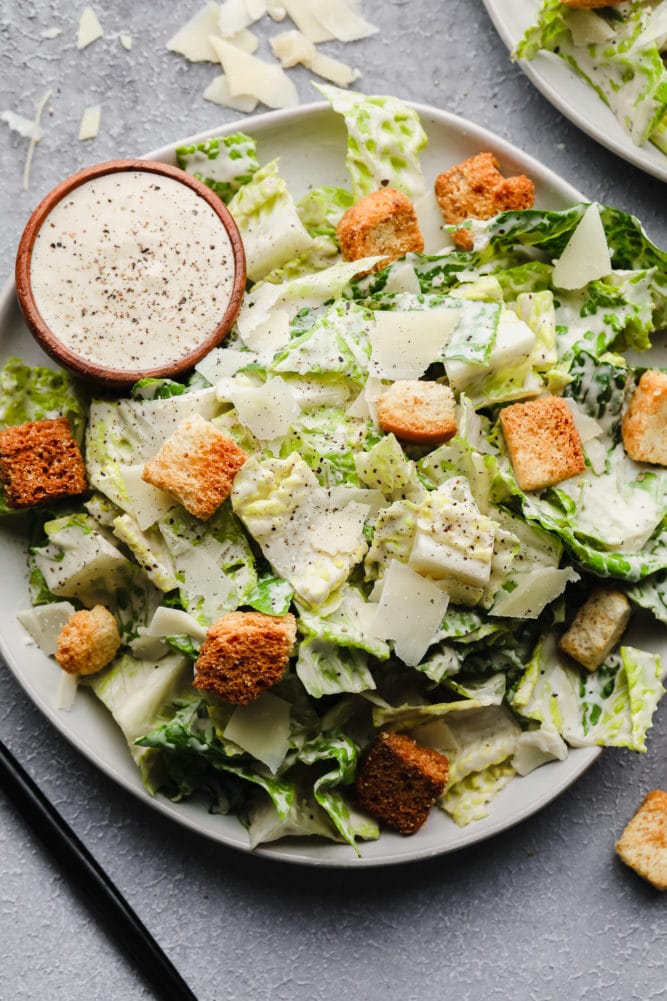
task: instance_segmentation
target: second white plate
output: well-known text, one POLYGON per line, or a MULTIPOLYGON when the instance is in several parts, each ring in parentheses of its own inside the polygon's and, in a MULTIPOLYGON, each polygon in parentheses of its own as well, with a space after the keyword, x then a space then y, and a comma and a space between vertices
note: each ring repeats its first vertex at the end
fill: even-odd
MULTIPOLYGON (((541 51, 532 61, 520 60, 519 65, 525 74, 549 102, 579 128, 601 144, 622 158, 663 181, 667 181, 667 156, 649 142, 637 147, 621 126, 612 112, 592 88, 555 54, 541 51)), ((540 7, 540 0, 483 0, 484 5, 498 33, 510 51, 518 44, 527 29, 535 20, 540 7)))

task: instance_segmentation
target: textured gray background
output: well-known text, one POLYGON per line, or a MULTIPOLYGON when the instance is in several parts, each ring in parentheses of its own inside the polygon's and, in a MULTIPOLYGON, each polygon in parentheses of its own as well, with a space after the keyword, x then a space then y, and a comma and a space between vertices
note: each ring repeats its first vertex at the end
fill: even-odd
MULTIPOLYGON (((665 900, 614 858, 613 842, 647 790, 666 785, 667 713, 662 705, 645 756, 610 750, 568 791, 541 813, 491 841, 447 857, 396 869, 347 872, 300 869, 249 857, 215 845, 157 816, 98 772, 49 727, 1 662, 0 733, 111 875, 203 1001, 357 1001, 449 999, 535 1001, 644 1001, 665 996, 665 900)), ((199 3, 100 1, 96 8, 107 34, 130 31, 135 43, 130 53, 109 37, 78 53, 75 30, 84 1, 3 2, 0 29, 0 106, 29 116, 46 87, 54 88, 27 194, 20 185, 25 143, 0 123, 1 280, 11 275, 16 242, 32 208, 57 181, 86 163, 138 153, 241 116, 202 101, 200 95, 213 73, 210 66, 193 66, 164 50, 164 43, 199 3), (83 106, 104 103, 99 138, 82 144, 76 138, 83 106), (40 31, 55 25, 64 28, 59 39, 41 40, 40 31)), ((434 104, 486 126, 544 162, 590 196, 638 214, 654 240, 667 247, 664 186, 597 145, 558 115, 511 63, 479 0, 364 0, 365 15, 381 27, 380 35, 352 45, 326 48, 364 70, 358 88, 434 104)), ((139 974, 130 968, 9 806, 0 796, 0 998, 126 1001, 151 996, 139 974)), ((303 102, 315 98, 306 71, 294 71, 303 102)), ((284 27, 269 23, 257 29, 264 37, 284 27)))

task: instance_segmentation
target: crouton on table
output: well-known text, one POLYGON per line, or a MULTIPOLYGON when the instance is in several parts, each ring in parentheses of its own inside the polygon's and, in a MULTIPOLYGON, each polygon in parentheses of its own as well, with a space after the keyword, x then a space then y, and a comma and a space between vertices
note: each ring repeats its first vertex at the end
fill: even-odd
POLYGON ((628 408, 622 420, 622 436, 625 449, 629 456, 636 461, 663 465, 667 466, 667 373, 656 370, 647 370, 642 375, 629 403, 628 408))
POLYGON ((228 703, 245 704, 256 699, 267 689, 282 679, 296 640, 296 621, 291 612, 279 617, 253 611, 249 612, 236 611, 224 615, 209 628, 195 665, 194 688, 210 692, 228 703))
POLYGON ((584 472, 585 460, 580 437, 575 425, 571 411, 561 397, 545 396, 527 402, 509 405, 500 411, 500 422, 516 479, 522 490, 539 490, 584 472))
POLYGON ((621 860, 659 890, 667 890, 667 792, 660 790, 653 790, 646 797, 636 813, 626 827, 616 845, 616 850, 621 860))
POLYGON ((156 455, 145 464, 142 478, 153 485, 172 493, 182 505, 194 516, 204 520, 210 517, 231 492, 235 475, 247 459, 246 453, 233 441, 198 414, 194 414, 181 422, 174 433, 165 441, 156 455))
MULTIPOLYGON (((488 219, 502 211, 529 208, 534 204, 535 194, 533 182, 524 175, 506 178, 500 173, 498 161, 491 152, 481 152, 439 174, 435 182, 435 195, 446 223, 457 225, 470 218, 488 219)), ((467 228, 461 228, 453 234, 454 241, 461 249, 470 250, 473 246, 473 236, 467 228)))
POLYGON ((628 624, 631 614, 631 604, 623 592, 602 587, 595 587, 577 613, 570 626, 562 635, 559 642, 560 649, 589 670, 593 671, 602 664, 620 640, 628 624))
POLYGON ((395 189, 387 187, 379 189, 361 198, 343 214, 338 224, 337 234, 342 255, 345 260, 351 261, 370 256, 382 255, 386 258, 374 266, 373 270, 379 270, 410 252, 421 252, 424 248, 424 243, 413 204, 407 196, 395 189))
POLYGON ((377 402, 377 417, 381 428, 388 433, 393 433, 401 440, 414 443, 435 444, 447 441, 456 434, 457 426, 454 395, 450 387, 431 381, 409 380, 398 380, 382 393, 377 402))
POLYGON ((121 642, 115 618, 109 610, 101 605, 96 605, 93 609, 76 611, 62 628, 57 639, 56 660, 67 673, 79 675, 88 675, 98 672, 113 660, 120 646, 121 642))
POLYGON ((72 435, 68 420, 62 417, 30 422, 0 430, 0 481, 4 487, 7 506, 16 509, 25 508, 41 502, 50 501, 80 494, 87 489, 84 462, 77 444, 72 435))
POLYGON ((381 731, 369 748, 358 769, 355 788, 356 804, 403 835, 415 833, 424 823, 438 796, 444 791, 448 776, 448 759, 436 750, 419 745, 409 736, 389 731, 381 731))

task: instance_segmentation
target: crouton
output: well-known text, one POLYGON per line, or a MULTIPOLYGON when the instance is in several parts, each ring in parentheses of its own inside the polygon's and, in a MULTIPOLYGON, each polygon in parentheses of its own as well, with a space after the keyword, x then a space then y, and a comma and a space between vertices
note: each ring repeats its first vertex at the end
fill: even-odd
MULTIPOLYGON (((535 194, 533 182, 524 175, 506 178, 500 173, 498 161, 491 152, 483 152, 475 155, 439 174, 435 181, 435 195, 445 220, 449 224, 459 224, 470 218, 488 219, 502 211, 529 208, 534 204, 535 194)), ((473 236, 467 228, 461 228, 453 234, 454 241, 462 250, 470 250, 473 246, 473 236)))
POLYGON ((173 494, 186 510, 204 521, 212 515, 231 492, 235 475, 247 459, 246 453, 212 424, 196 413, 184 420, 164 443, 156 455, 145 464, 142 477, 145 481, 173 494))
POLYGON ((605 660, 620 640, 628 624, 631 614, 631 604, 623 592, 598 586, 593 588, 590 594, 575 616, 570 626, 561 636, 559 642, 560 649, 590 671, 596 670, 605 660))
POLYGON ((660 790, 653 790, 647 796, 623 832, 615 847, 621 860, 659 890, 667 890, 667 792, 660 790))
POLYGON ((60 631, 57 640, 56 660, 67 673, 79 675, 90 675, 99 671, 113 660, 120 646, 121 642, 115 618, 109 610, 101 605, 96 605, 93 609, 74 612, 60 631))
POLYGON ((358 806, 404 835, 413 834, 424 824, 433 805, 446 786, 448 775, 448 759, 437 751, 419 745, 409 736, 388 731, 381 731, 369 748, 358 769, 355 788, 355 797, 358 806))
POLYGON ((551 396, 544 396, 528 402, 514 404, 501 409, 500 422, 516 479, 522 491, 539 490, 584 472, 585 460, 580 438, 573 419, 572 413, 562 398, 551 396))
POLYGON ((40 503, 78 495, 87 489, 84 461, 77 444, 72 435, 68 420, 63 417, 30 422, 0 430, 0 482, 4 485, 6 504, 13 509, 25 508, 40 503))
POLYGON ((296 639, 296 620, 291 613, 281 616, 273 616, 254 611, 246 612, 235 611, 224 615, 209 628, 195 665, 194 688, 210 692, 226 702, 237 704, 245 704, 256 699, 267 689, 280 681, 284 674, 296 639))
POLYGON ((622 438, 627 454, 636 461, 656 464, 667 466, 667 373, 655 370, 647 370, 642 375, 636 388, 633 393, 622 421, 622 438))
POLYGON ((383 255, 384 260, 376 264, 372 270, 380 270, 409 252, 421 252, 424 248, 424 243, 413 204, 406 195, 393 188, 382 188, 360 199, 344 213, 338 224, 337 234, 342 255, 345 260, 352 261, 368 256, 383 255))
POLYGON ((403 441, 420 444, 436 444, 447 441, 456 434, 457 426, 454 395, 449 387, 436 382, 413 380, 398 380, 382 393, 377 402, 377 417, 381 428, 388 433, 393 433, 403 441))

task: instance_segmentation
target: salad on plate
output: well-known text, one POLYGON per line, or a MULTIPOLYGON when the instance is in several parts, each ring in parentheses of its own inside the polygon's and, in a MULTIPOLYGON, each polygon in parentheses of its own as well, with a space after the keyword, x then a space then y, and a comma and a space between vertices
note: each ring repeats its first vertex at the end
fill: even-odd
POLYGON ((513 58, 531 60, 541 51, 553 53, 563 60, 594 89, 615 115, 619 123, 634 144, 639 145, 650 142, 663 152, 667 153, 667 6, 666 0, 617 0, 606 5, 578 0, 543 0, 535 21, 514 48, 513 58))
MULTIPOLYGON (((87 685, 120 726, 148 791, 177 801, 201 796, 212 812, 237 815, 252 847, 287 836, 317 836, 359 847, 409 814, 426 823, 432 806, 463 826, 482 818, 504 786, 582 746, 618 746, 642 751, 662 691, 660 657, 627 637, 631 614, 667 623, 667 461, 633 449, 628 414, 646 415, 641 377, 667 382, 654 356, 667 314, 667 255, 650 241, 636 219, 612 207, 581 202, 563 210, 511 209, 484 219, 444 224, 419 163, 426 139, 417 111, 396 99, 320 88, 346 126, 349 187, 313 187, 295 203, 276 160, 261 164, 255 141, 242 132, 177 148, 178 165, 202 178, 227 203, 244 239, 249 285, 228 340, 198 363, 189 380, 144 379, 125 397, 94 396, 65 372, 11 358, 1 371, 0 435, 27 423, 66 418, 85 459, 86 493, 30 508, 27 540, 31 604, 19 616, 28 633, 53 662, 62 712, 87 685), (340 220, 370 194, 389 187, 413 203, 421 226, 437 233, 438 248, 410 252, 388 264, 381 254, 345 261, 339 248, 340 220), (195 514, 178 478, 198 476, 192 450, 212 441, 238 459, 223 502, 195 514), (447 431, 424 436, 432 396, 447 398, 447 431), (392 393, 421 429, 408 434, 392 393), (562 459, 563 428, 572 454, 562 459), (96 658, 102 633, 108 657, 96 658)), ((2 515, 12 519, 26 508, 12 507, 1 443, 2 515)))

